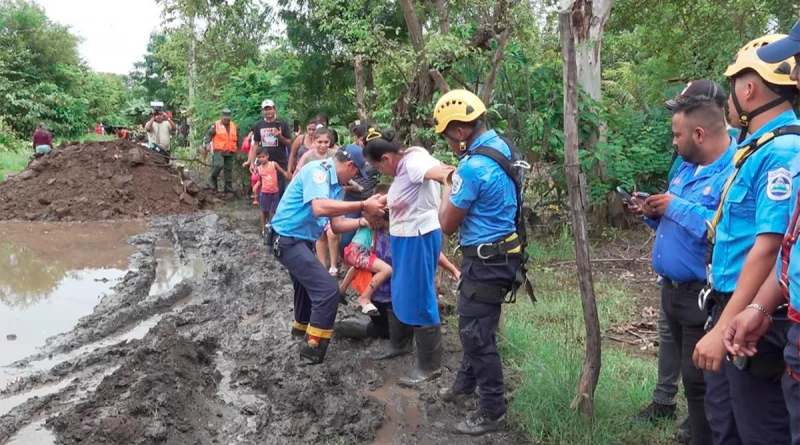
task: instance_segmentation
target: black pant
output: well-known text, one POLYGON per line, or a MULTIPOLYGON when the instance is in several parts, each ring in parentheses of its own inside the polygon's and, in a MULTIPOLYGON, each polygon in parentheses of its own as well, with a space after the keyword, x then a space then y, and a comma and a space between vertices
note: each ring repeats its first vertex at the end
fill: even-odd
POLYGON ((707 317, 707 313, 698 308, 698 294, 702 288, 702 283, 677 288, 667 281, 662 287, 662 304, 671 334, 681 355, 681 373, 688 406, 692 445, 703 445, 712 443, 712 435, 706 415, 704 403, 706 388, 703 371, 699 369, 694 365, 692 357, 697 342, 705 335, 704 327, 707 317))
POLYGON ((371 321, 367 329, 367 336, 371 338, 380 338, 389 339, 389 330, 388 311, 392 309, 392 302, 384 303, 373 301, 373 303, 379 311, 379 315, 371 316, 371 321))

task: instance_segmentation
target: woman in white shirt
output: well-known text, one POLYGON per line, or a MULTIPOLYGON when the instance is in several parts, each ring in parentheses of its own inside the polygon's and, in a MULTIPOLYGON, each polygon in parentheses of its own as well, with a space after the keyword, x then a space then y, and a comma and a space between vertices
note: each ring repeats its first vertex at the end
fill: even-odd
POLYGON ((438 218, 440 199, 440 183, 444 183, 455 168, 443 165, 421 146, 402 149, 394 139, 394 131, 378 132, 371 128, 366 138, 365 155, 372 166, 382 174, 395 177, 386 199, 390 216, 390 231, 393 268, 391 287, 393 309, 390 313, 390 339, 393 347, 400 347, 408 342, 412 333, 416 343, 416 364, 410 374, 398 380, 398 385, 413 386, 441 376, 441 362, 443 351, 436 289, 434 284, 437 265, 441 249, 441 230, 438 218))

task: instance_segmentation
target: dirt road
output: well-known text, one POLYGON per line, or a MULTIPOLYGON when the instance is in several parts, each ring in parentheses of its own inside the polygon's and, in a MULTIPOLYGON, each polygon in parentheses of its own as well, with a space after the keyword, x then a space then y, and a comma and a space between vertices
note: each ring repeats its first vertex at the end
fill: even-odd
MULTIPOLYGON (((461 348, 448 334, 445 377, 419 392, 399 389, 394 382, 411 368, 411 356, 383 363, 369 359, 383 346, 381 341, 356 341, 334 338, 324 365, 305 368, 296 366, 297 343, 288 336, 292 319, 291 284, 285 271, 263 251, 253 209, 238 209, 221 216, 211 213, 160 218, 149 221, 147 232, 129 239, 134 248, 127 274, 73 330, 50 339, 41 352, 13 364, 14 378, 0 384, 0 444, 222 444, 523 444, 527 442, 514 431, 471 440, 449 434, 447 425, 473 409, 475 400, 461 407, 444 406, 432 396, 441 385, 452 383, 461 348), (154 290, 159 246, 169 245, 184 263, 202 261, 202 272, 169 287, 154 290)), ((339 317, 356 316, 352 306, 340 308, 339 317)))

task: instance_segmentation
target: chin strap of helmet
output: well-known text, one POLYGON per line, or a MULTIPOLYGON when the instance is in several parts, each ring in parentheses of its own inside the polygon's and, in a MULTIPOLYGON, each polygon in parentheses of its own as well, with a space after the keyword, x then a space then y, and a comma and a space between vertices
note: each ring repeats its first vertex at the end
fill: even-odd
POLYGON ((738 143, 741 144, 747 136, 749 125, 753 118, 779 105, 785 101, 787 101, 787 99, 781 96, 779 91, 765 82, 765 85, 771 90, 777 94, 779 94, 779 97, 768 103, 750 112, 743 111, 740 105, 735 88, 736 78, 730 78, 730 86, 731 96, 735 110, 738 116, 740 130, 738 139, 738 143))
POLYGON ((464 140, 459 140, 448 135, 447 134, 446 130, 442 133, 446 138, 459 145, 460 154, 457 155, 459 159, 463 158, 466 154, 468 149, 467 142, 471 140, 474 134, 478 131, 483 127, 484 123, 481 118, 472 129, 472 130, 467 136, 464 140))

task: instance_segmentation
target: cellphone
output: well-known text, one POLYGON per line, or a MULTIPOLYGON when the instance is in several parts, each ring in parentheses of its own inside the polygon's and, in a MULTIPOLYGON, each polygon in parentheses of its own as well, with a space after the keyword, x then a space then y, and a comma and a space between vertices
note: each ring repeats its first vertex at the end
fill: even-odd
POLYGON ((648 198, 652 195, 650 193, 642 192, 636 192, 635 191, 634 196, 643 200, 648 198))
POLYGON ((348 185, 355 187, 359 193, 364 191, 364 189, 361 185, 357 183, 353 180, 349 180, 348 185))
POLYGON ((633 197, 626 191, 621 187, 617 185, 616 190, 616 191, 623 199, 629 201, 627 202, 633 203, 633 197))

